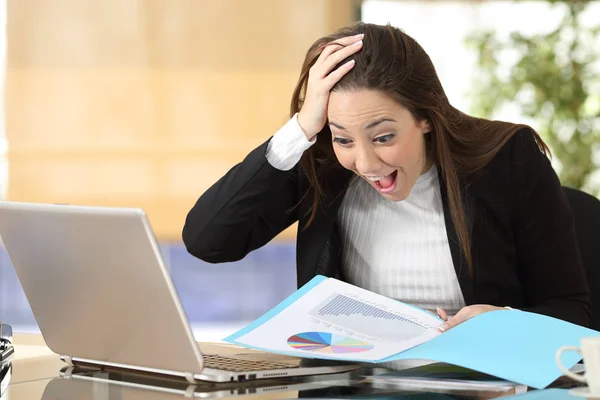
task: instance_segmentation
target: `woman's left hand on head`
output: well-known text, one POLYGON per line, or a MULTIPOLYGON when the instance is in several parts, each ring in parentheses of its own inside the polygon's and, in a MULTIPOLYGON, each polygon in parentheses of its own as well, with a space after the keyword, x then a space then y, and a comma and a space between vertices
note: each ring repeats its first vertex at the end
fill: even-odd
POLYGON ((446 312, 442 309, 437 309, 438 315, 446 322, 437 328, 442 332, 444 332, 471 318, 475 316, 486 312, 505 309, 504 307, 500 307, 489 305, 471 305, 463 308, 455 315, 449 318, 447 317, 446 312))

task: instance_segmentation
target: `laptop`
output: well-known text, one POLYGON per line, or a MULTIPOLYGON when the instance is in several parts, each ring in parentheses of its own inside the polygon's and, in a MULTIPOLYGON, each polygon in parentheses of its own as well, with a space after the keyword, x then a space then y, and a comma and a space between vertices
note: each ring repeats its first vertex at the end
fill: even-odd
MULTIPOLYGON (((0 235, 47 345, 68 364, 133 370, 185 379, 191 383, 200 381, 227 382, 309 375, 339 373, 356 369, 357 365, 333 361, 302 360, 298 358, 260 352, 229 345, 202 347, 196 341, 146 215, 142 209, 9 202, 0 202, 0 235)), ((210 299, 199 299, 207 308, 211 307, 210 299)))

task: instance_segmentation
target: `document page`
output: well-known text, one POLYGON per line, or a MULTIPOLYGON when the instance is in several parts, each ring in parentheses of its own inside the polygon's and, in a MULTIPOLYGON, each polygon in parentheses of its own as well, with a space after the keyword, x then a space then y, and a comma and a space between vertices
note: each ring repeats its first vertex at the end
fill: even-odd
POLYGON ((386 358, 434 338, 440 334, 436 328, 444 322, 440 318, 428 312, 340 281, 332 278, 324 278, 318 284, 283 307, 276 307, 271 315, 267 315, 226 340, 240 345, 304 357, 373 362, 386 358))

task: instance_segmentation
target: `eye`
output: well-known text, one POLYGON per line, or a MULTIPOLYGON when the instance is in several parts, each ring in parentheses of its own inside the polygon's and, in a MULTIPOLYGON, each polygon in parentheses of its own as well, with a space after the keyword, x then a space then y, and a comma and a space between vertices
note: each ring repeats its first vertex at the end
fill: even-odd
POLYGON ((333 140, 333 142, 337 143, 342 146, 347 146, 351 144, 353 142, 349 139, 342 138, 336 137, 333 140))
POLYGON ((380 136, 373 139, 373 142, 380 144, 384 144, 388 142, 396 136, 393 134, 388 134, 386 135, 380 136))

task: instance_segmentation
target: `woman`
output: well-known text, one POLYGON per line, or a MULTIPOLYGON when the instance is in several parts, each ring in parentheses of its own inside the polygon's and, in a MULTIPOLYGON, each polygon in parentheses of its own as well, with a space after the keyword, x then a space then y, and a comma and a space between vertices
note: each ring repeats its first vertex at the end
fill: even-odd
POLYGON ((544 314, 585 326, 591 321, 589 293, 575 236, 571 212, 558 179, 546 155, 548 149, 534 130, 524 125, 473 118, 451 107, 428 55, 413 39, 396 28, 361 23, 316 41, 308 52, 292 100, 290 120, 270 139, 247 156, 201 196, 187 217, 182 237, 190 254, 211 263, 236 261, 265 244, 295 221, 299 221, 297 240, 297 275, 299 287, 318 274, 338 278, 392 298, 434 310, 446 321, 440 328, 446 330, 477 314, 506 307, 544 314))

